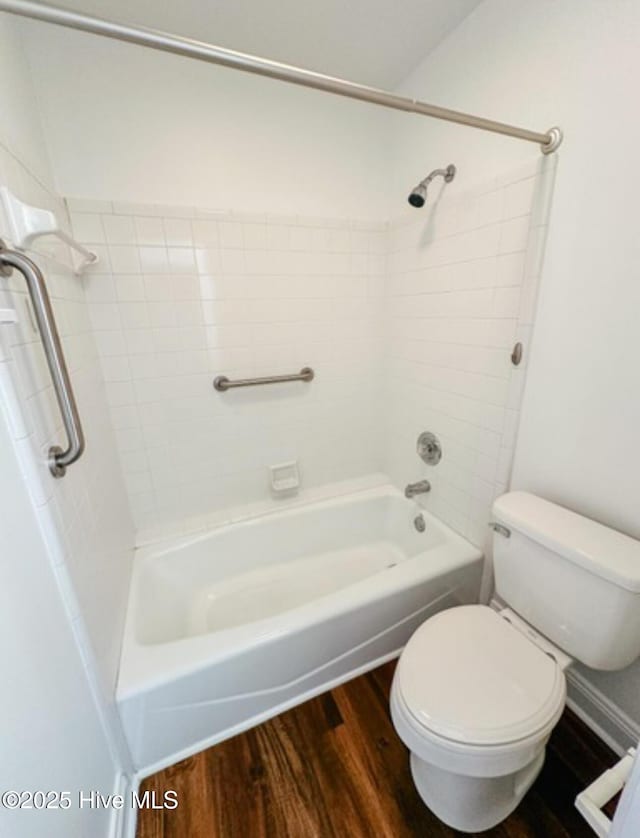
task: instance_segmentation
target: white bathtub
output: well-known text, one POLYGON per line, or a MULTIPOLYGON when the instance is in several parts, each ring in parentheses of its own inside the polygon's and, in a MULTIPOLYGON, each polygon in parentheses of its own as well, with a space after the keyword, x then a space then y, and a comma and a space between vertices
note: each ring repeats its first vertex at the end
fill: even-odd
POLYGON ((253 725, 397 655, 418 625, 438 610, 478 599, 482 555, 477 549, 425 512, 426 530, 418 533, 412 521, 422 510, 389 485, 232 524, 164 546, 139 549, 135 562, 117 695, 120 713, 136 766, 143 776, 253 725))

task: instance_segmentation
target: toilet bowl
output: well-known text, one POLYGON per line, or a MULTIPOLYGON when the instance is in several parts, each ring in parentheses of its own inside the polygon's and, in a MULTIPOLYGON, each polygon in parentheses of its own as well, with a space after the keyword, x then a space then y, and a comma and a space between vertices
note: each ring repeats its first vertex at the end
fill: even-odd
POLYGON ((446 824, 463 832, 478 832, 495 826, 514 810, 541 770, 544 761, 545 745, 564 708, 566 696, 565 657, 559 652, 559 662, 549 653, 548 644, 543 649, 499 613, 487 606, 476 605, 453 608, 431 618, 418 629, 403 651, 394 678, 391 696, 391 713, 396 730, 411 752, 411 769, 414 783, 425 804, 446 824))

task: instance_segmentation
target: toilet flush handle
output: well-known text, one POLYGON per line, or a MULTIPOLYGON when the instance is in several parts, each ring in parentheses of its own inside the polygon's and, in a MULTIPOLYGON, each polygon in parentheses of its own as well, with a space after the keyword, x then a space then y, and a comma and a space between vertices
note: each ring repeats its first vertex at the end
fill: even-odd
POLYGON ((512 532, 508 528, 496 522, 490 522, 489 527, 499 534, 506 538, 510 538, 512 532))

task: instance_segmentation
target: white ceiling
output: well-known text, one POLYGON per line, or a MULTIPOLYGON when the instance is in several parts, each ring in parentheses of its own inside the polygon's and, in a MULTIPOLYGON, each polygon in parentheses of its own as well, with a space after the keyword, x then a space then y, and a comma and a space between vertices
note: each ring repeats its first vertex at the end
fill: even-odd
POLYGON ((218 0, 166 0, 62 0, 59 4, 75 10, 127 23, 135 23, 289 63, 363 83, 392 89, 482 0, 363 0, 218 0))

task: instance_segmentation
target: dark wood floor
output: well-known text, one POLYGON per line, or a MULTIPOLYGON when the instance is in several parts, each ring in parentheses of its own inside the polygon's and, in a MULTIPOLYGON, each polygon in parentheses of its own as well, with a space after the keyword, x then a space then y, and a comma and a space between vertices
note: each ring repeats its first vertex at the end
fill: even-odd
MULTIPOLYGON (((179 805, 176 810, 141 810, 136 838, 408 838, 412 836, 443 838, 461 834, 442 825, 426 808, 415 791, 409 771, 407 752, 395 733, 388 712, 388 696, 394 668, 393 662, 293 709, 256 728, 179 763, 149 778, 142 787, 161 794, 169 788, 178 792, 179 805)), ((543 772, 516 812, 505 822, 483 835, 504 838, 593 838, 572 804, 577 793, 617 759, 614 754, 568 711, 552 735, 543 772)))

